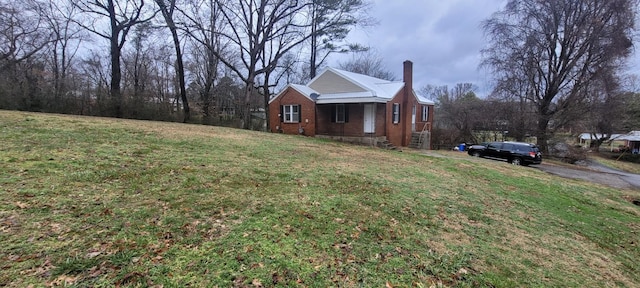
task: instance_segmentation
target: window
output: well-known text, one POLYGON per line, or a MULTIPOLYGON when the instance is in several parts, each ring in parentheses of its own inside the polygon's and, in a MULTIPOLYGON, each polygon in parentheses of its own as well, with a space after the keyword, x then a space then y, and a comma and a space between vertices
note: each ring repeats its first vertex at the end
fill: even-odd
POLYGON ((422 108, 422 114, 421 118, 422 122, 428 122, 429 120, 429 106, 425 105, 423 105, 422 108))
POLYGON ((335 122, 338 123, 345 123, 345 105, 343 104, 338 104, 336 105, 335 118, 335 122))
POLYGON ((502 143, 498 142, 492 142, 487 145, 487 149, 493 150, 497 150, 501 149, 502 143))
POLYGON ((330 118, 332 123, 348 123, 349 121, 349 112, 348 105, 344 104, 335 104, 331 109, 331 118, 330 118))
POLYGON ((396 124, 400 122, 400 104, 398 103, 394 103, 393 106, 393 123, 396 124))
POLYGON ((283 111, 282 116, 283 122, 288 123, 299 123, 300 121, 300 105, 283 105, 283 111))

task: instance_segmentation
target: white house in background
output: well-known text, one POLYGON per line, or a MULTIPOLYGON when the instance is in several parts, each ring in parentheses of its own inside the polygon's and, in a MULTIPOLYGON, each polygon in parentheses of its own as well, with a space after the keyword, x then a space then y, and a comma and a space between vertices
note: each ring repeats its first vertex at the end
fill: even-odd
MULTIPOLYGON (((640 131, 632 131, 625 134, 611 134, 606 142, 612 151, 619 148, 618 146, 623 146, 627 148, 635 154, 638 154, 640 151, 640 131)), ((583 133, 578 136, 579 144, 586 147, 590 146, 591 142, 602 138, 607 136, 606 134, 594 133, 583 133)))
POLYGON ((624 146, 628 147, 633 154, 637 154, 640 153, 640 131, 632 131, 628 133, 615 138, 616 141, 624 141, 624 146))
POLYGON ((578 138, 579 144, 583 146, 589 147, 591 142, 597 140, 601 139, 605 137, 609 136, 608 140, 616 140, 616 139, 625 134, 610 134, 612 135, 597 133, 583 133, 578 136, 578 138))

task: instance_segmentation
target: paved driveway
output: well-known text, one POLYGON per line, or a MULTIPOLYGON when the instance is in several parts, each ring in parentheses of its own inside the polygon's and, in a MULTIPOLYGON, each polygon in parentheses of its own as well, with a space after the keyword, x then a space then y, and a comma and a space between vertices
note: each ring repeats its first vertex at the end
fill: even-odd
POLYGON ((556 175, 567 178, 578 179, 598 183, 616 188, 631 188, 640 189, 640 175, 621 171, 609 168, 594 162, 589 161, 585 167, 581 166, 573 168, 562 165, 543 163, 539 165, 532 165, 531 167, 556 175))
MULTIPOLYGON (((587 161, 584 166, 577 166, 573 167, 568 165, 559 165, 543 161, 542 165, 530 165, 529 167, 562 177, 576 179, 598 183, 616 188, 627 188, 640 189, 640 175, 612 169, 592 161, 587 161)), ((454 157, 462 159, 471 157, 464 153, 459 152, 451 153, 453 152, 437 153, 440 151, 427 150, 422 153, 434 157, 454 157)))

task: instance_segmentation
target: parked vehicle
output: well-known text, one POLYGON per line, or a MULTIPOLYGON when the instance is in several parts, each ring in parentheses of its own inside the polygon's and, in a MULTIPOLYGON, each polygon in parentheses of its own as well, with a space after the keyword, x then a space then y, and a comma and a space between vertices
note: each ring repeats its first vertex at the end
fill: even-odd
POLYGON ((518 142, 490 142, 485 145, 473 145, 467 148, 469 156, 482 157, 501 160, 505 160, 514 165, 521 165, 540 164, 542 161, 541 153, 536 145, 528 143, 518 142))

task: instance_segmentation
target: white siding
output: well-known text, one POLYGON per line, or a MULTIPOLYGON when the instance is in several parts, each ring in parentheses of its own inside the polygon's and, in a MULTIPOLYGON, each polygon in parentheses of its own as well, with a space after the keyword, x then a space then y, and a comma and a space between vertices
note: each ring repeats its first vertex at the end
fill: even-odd
POLYGON ((347 93, 354 92, 363 92, 368 91, 336 74, 332 71, 328 71, 321 75, 311 83, 308 86, 321 94, 347 93))

